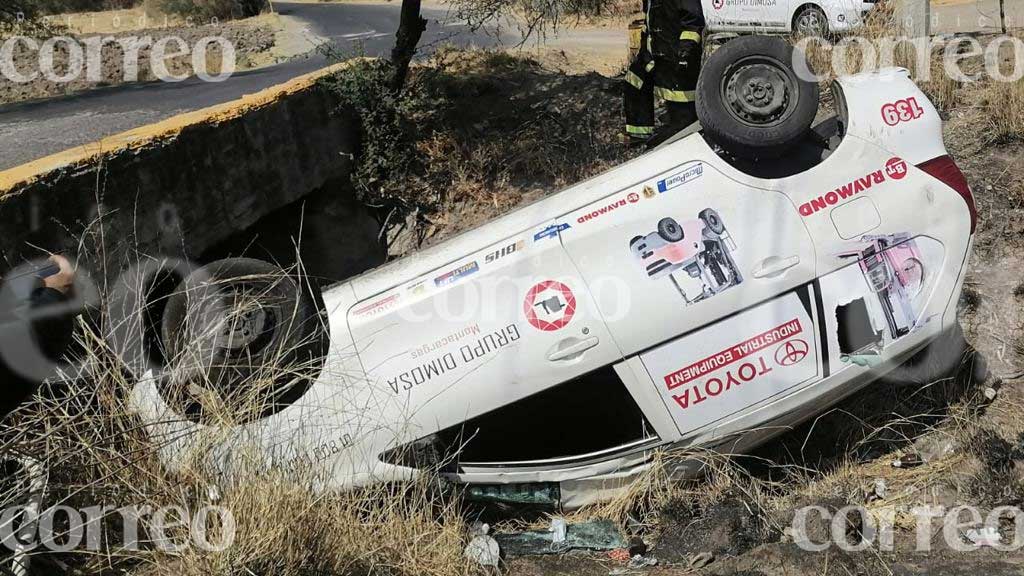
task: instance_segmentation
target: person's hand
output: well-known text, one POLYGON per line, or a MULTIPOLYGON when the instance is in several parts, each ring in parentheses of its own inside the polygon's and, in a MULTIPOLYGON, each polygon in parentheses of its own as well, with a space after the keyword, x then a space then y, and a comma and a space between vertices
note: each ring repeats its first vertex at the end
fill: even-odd
POLYGON ((75 279, 75 273, 74 266, 65 256, 54 254, 49 257, 49 261, 58 266, 60 271, 43 279, 44 286, 58 291, 64 294, 68 294, 72 289, 75 279))

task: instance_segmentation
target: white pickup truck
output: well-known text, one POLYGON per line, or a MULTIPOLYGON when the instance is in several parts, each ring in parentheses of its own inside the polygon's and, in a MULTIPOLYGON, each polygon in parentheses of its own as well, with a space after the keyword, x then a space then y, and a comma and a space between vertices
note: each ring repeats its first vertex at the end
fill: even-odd
POLYGON ((863 24, 865 15, 876 6, 878 0, 701 0, 709 32, 793 32, 808 36, 824 36, 830 33, 842 33, 854 30, 863 24))

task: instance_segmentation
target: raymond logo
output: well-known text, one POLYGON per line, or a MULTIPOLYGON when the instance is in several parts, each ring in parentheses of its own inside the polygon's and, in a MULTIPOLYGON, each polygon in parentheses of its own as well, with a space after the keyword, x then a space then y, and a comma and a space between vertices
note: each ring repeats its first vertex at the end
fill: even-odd
POLYGON ((638 202, 640 198, 638 194, 634 192, 632 192, 628 194, 627 199, 630 203, 634 203, 638 202))
MULTIPOLYGON (((577 218, 577 223, 582 224, 599 217, 607 213, 627 205, 627 199, 621 199, 577 218)), ((635 192, 631 194, 635 196, 635 192)))
POLYGON ((894 180, 900 180, 906 175, 907 171, 906 163, 901 158, 891 158, 883 169, 875 171, 800 205, 799 212, 802 216, 807 217, 812 215, 819 211, 835 205, 877 185, 883 184, 887 178, 894 180))

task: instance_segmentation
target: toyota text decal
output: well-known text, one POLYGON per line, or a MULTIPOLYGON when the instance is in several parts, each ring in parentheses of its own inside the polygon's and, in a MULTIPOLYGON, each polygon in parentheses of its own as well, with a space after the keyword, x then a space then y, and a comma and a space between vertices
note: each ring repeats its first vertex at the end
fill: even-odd
POLYGON ((532 287, 528 292, 524 300, 523 309, 527 320, 531 326, 543 331, 556 331, 567 325, 573 317, 576 309, 576 299, 570 288, 564 284, 553 280, 546 280, 532 287))

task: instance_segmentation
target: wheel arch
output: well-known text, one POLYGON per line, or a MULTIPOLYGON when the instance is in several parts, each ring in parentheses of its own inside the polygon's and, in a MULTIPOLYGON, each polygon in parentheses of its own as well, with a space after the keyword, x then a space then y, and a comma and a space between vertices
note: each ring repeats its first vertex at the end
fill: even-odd
POLYGON ((792 4, 796 6, 791 11, 789 17, 790 32, 796 32, 796 19, 805 9, 812 8, 818 8, 825 16, 827 21, 831 24, 829 13, 821 3, 812 1, 805 1, 797 0, 792 4))

